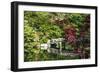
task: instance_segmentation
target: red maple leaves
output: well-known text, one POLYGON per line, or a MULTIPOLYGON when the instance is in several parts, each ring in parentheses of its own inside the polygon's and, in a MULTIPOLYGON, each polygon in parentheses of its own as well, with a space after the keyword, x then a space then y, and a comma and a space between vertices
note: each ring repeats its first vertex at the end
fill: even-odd
POLYGON ((64 29, 65 35, 65 39, 70 43, 76 43, 76 30, 73 26, 69 26, 71 27, 68 27, 64 29))

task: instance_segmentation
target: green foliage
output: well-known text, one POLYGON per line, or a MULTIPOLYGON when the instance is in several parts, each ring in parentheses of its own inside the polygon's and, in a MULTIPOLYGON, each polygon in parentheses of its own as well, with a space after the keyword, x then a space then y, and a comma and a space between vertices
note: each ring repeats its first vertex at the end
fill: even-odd
MULTIPOLYGON (((31 61, 46 60, 52 60, 67 59, 73 59, 77 58, 76 59, 79 57, 74 57, 75 58, 69 57, 54 54, 50 54, 46 51, 41 50, 39 45, 43 43, 47 43, 48 40, 53 39, 60 38, 64 38, 65 36, 64 28, 68 26, 66 25, 73 25, 75 28, 77 32, 75 33, 78 35, 80 35, 80 29, 85 27, 83 27, 86 17, 90 14, 71 13, 63 13, 47 12, 36 12, 28 11, 24 11, 24 61, 31 61)), ((70 44, 66 44, 68 45, 64 48, 62 49, 67 50, 71 50, 72 52, 73 48, 70 44)), ((88 35, 89 37, 89 34, 88 35)))
POLYGON ((38 43, 39 37, 36 32, 37 31, 34 31, 32 27, 25 25, 24 28, 24 45, 25 51, 24 49, 25 56, 25 60, 32 60, 34 55, 37 53, 38 53, 39 49, 38 51, 38 47, 39 41, 38 43))
POLYGON ((71 23, 75 26, 78 27, 82 25, 83 25, 83 24, 85 20, 85 17, 89 14, 83 14, 76 13, 72 14, 68 14, 68 18, 70 22, 71 23))

